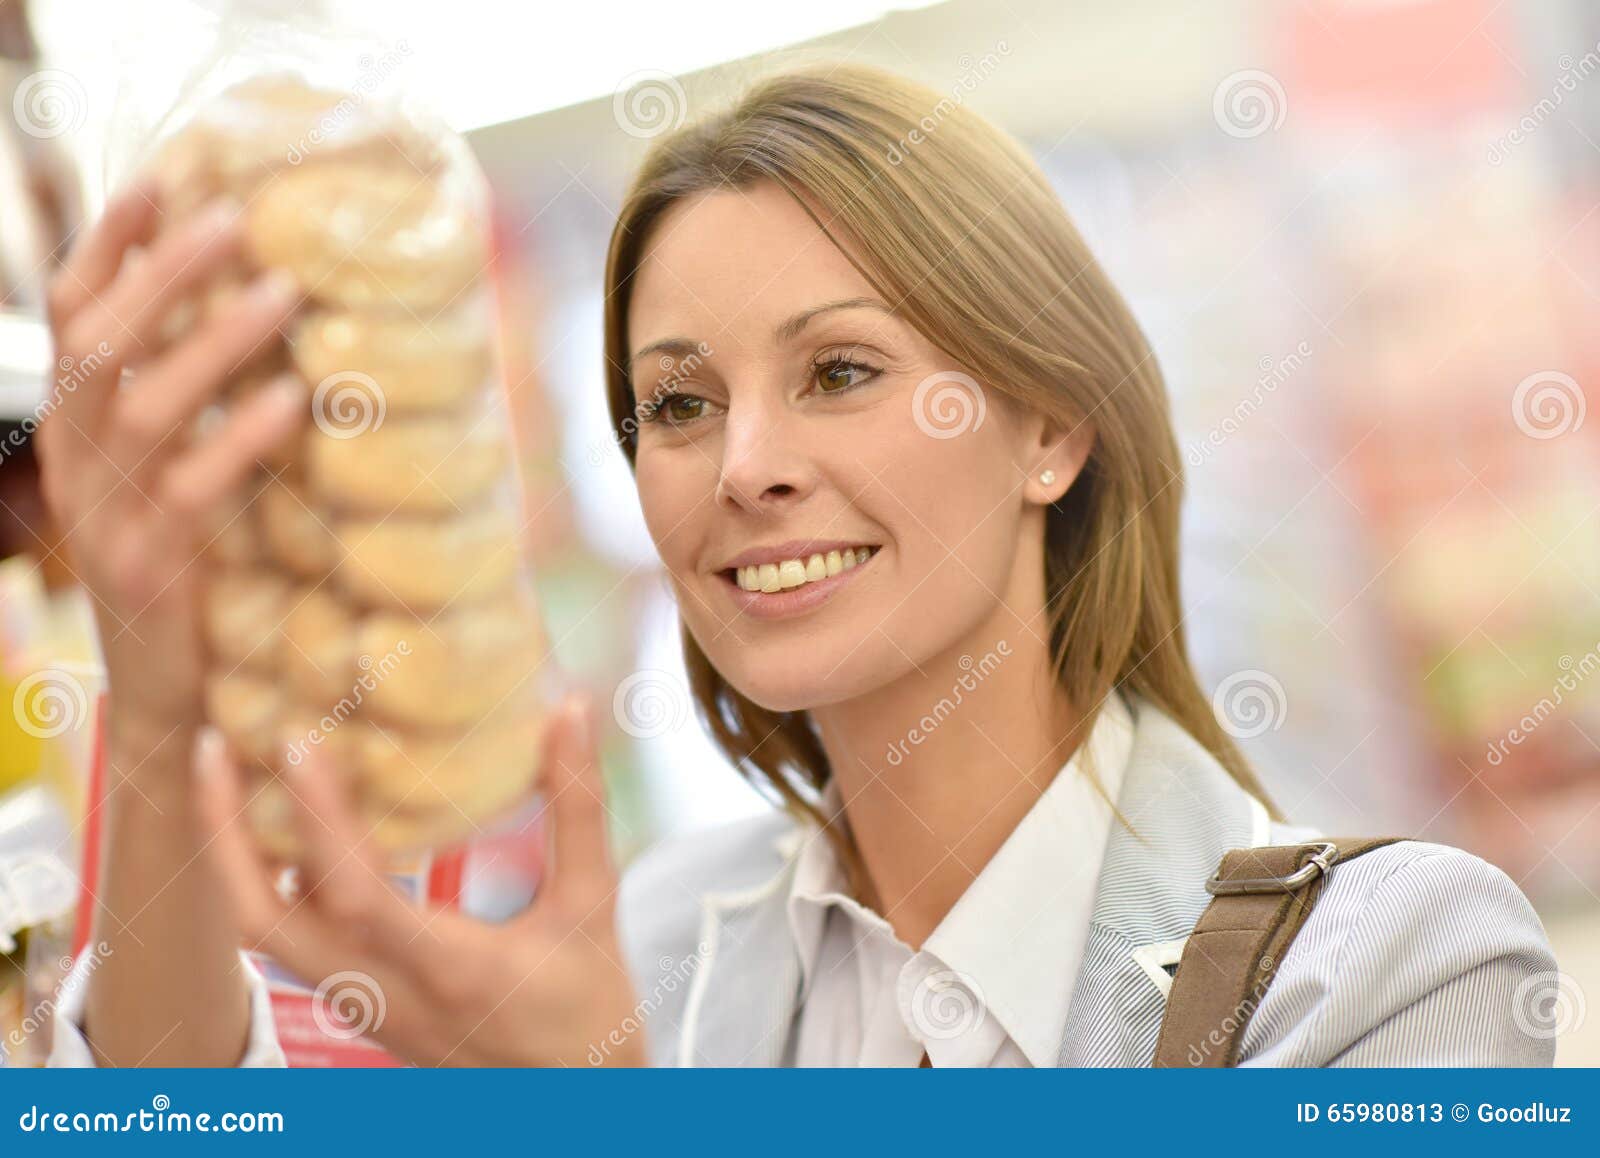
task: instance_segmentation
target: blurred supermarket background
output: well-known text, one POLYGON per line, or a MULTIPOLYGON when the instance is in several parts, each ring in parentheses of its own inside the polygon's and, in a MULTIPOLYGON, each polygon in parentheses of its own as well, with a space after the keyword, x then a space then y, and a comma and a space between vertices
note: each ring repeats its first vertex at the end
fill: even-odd
MULTIPOLYGON (((626 857, 660 836, 766 807, 699 733, 681 669, 674 611, 606 421, 601 382, 600 262, 623 184, 652 137, 788 60, 853 59, 899 69, 993 118, 1029 143, 1152 338, 1168 379, 1189 470, 1185 583, 1194 658, 1285 812, 1336 831, 1405 833, 1464 846, 1501 864, 1537 903, 1568 977, 1556 1009, 1560 1064, 1600 1064, 1600 417, 1585 414, 1600 388, 1600 12, 1593 0, 1222 0, 1199 7, 1174 0, 973 0, 893 5, 864 2, 533 5, 414 1, 381 6, 382 82, 418 93, 468 134, 495 187, 510 378, 527 461, 531 539, 553 635, 566 670, 618 709, 607 758, 618 846, 626 857)), ((87 614, 39 504, 23 432, 54 369, 38 310, 48 271, 212 38, 215 3, 0 0, 0 418, 0 700, 0 817, 0 950, 20 928, 59 925, 76 890, 37 860, 46 851, 75 869, 97 673, 87 614)), ((372 21, 373 4, 332 2, 341 18, 372 21)))

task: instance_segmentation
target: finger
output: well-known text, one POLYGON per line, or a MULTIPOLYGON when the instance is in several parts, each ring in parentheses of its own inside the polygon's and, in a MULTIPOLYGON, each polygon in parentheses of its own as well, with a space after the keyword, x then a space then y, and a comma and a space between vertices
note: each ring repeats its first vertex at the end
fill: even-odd
POLYGON ((338 946, 345 958, 362 961, 369 981, 407 996, 413 1009, 434 1010, 445 998, 462 999, 463 952, 483 943, 483 927, 458 913, 440 910, 427 913, 407 902, 382 873, 351 810, 336 769, 321 746, 306 746, 298 737, 291 751, 302 752, 298 760, 286 756, 286 780, 293 798, 294 825, 300 840, 300 869, 306 886, 305 903, 316 914, 318 926, 335 932, 335 938, 321 937, 318 948, 338 946))
POLYGON ((152 339, 168 309, 227 260, 238 245, 237 206, 227 203, 214 205, 179 228, 159 238, 137 263, 123 262, 113 282, 90 302, 83 305, 56 333, 58 362, 76 368, 58 392, 57 409, 88 437, 94 437, 125 366, 138 355, 152 339))
MULTIPOLYGON (((301 843, 301 866, 309 898, 326 919, 357 937, 373 940, 382 945, 411 947, 420 956, 433 946, 434 939, 423 936, 423 915, 407 903, 382 874, 353 815, 338 770, 319 746, 296 743, 285 760, 285 781, 294 800, 294 824, 301 843)), ((423 960, 407 962, 420 967, 423 960)))
POLYGON ((212 527, 226 502, 249 477, 259 461, 290 440, 303 427, 309 413, 305 388, 298 378, 285 374, 235 406, 218 430, 179 455, 164 470, 157 495, 161 508, 175 510, 194 519, 198 526, 212 527))
POLYGON ((416 1030, 417 1013, 431 1008, 420 990, 407 981, 394 962, 364 952, 349 936, 303 901, 286 906, 271 885, 266 866, 245 829, 238 771, 214 729, 205 729, 197 762, 197 801, 207 839, 206 852, 221 877, 247 945, 265 950, 276 962, 312 985, 322 1018, 344 1025, 355 1015, 358 1029, 367 1030, 404 1051, 416 1030))
POLYGON ((197 742, 195 788, 196 810, 206 855, 218 874, 247 942, 264 946, 280 928, 287 908, 272 886, 268 868, 260 856, 253 837, 247 830, 247 805, 240 787, 240 773, 220 734, 213 728, 203 729, 197 742))
POLYGON ((608 828, 604 783, 599 769, 594 705, 589 697, 573 695, 565 700, 552 721, 541 771, 541 786, 546 796, 552 826, 553 870, 546 893, 557 903, 583 913, 606 901, 616 884, 607 849, 608 828))
POLYGON ((217 199, 185 221, 156 234, 148 246, 140 251, 137 262, 122 259, 112 280, 65 324, 64 335, 79 338, 87 334, 110 341, 122 362, 132 358, 155 337, 161 322, 171 308, 210 279, 235 254, 241 243, 241 206, 230 198, 217 199))
POLYGON ((247 820, 249 804, 242 790, 239 770, 220 735, 211 727, 201 733, 196 764, 196 802, 206 854, 220 878, 247 947, 263 950, 289 969, 314 978, 331 960, 342 959, 348 954, 333 954, 330 935, 303 900, 288 905, 274 888, 272 870, 260 854, 247 820))
POLYGON ((140 463, 217 395, 228 378, 264 346, 293 311, 299 295, 292 279, 278 270, 260 276, 221 313, 206 322, 148 368, 131 388, 120 392, 115 400, 108 440, 117 444, 114 453, 127 464, 140 463))
POLYGON ((59 332, 84 305, 102 292, 115 276, 127 251, 133 246, 146 243, 155 232, 160 215, 155 182, 147 177, 131 184, 109 203, 99 221, 82 233, 51 282, 47 297, 47 310, 52 328, 59 332))

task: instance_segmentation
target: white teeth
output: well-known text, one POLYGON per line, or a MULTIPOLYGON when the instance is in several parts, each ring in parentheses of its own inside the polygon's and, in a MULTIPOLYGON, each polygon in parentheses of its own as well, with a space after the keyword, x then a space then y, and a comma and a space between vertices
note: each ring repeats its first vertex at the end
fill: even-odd
POLYGON ((873 553, 874 548, 864 546, 813 554, 806 558, 787 559, 779 562, 747 565, 735 569, 735 581, 742 590, 770 593, 791 589, 837 575, 866 561, 873 553))

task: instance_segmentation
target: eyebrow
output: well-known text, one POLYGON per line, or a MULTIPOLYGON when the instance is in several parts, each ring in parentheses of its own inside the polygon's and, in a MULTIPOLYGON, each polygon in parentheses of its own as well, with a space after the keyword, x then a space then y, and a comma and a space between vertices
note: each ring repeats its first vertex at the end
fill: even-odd
MULTIPOLYGON (((879 300, 871 297, 854 297, 820 304, 797 313, 777 326, 773 335, 778 342, 792 341, 817 317, 831 312, 855 309, 871 309, 886 314, 893 314, 888 306, 879 300)), ((664 353, 680 358, 699 351, 699 343, 683 337, 674 337, 655 341, 643 347, 631 356, 630 365, 650 355, 664 353)))
POLYGON ((821 304, 800 312, 779 325, 774 332, 775 339, 781 342, 792 340, 800 334, 810 322, 819 316, 830 312, 854 309, 871 309, 887 314, 892 313, 883 302, 871 297, 855 297, 821 304))
POLYGON ((663 353, 671 355, 674 359, 686 357, 699 351, 699 344, 686 338, 676 337, 652 342, 633 354, 630 360, 630 366, 649 355, 663 353))

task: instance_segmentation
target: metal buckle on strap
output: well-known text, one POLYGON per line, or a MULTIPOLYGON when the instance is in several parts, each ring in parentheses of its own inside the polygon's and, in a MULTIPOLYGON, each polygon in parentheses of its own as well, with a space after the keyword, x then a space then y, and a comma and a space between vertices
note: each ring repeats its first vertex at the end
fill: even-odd
POLYGON ((1255 894, 1295 891, 1329 869, 1338 856, 1338 848, 1333 842, 1322 842, 1299 870, 1287 876, 1225 880, 1216 874, 1204 884, 1207 892, 1214 895, 1255 894))

